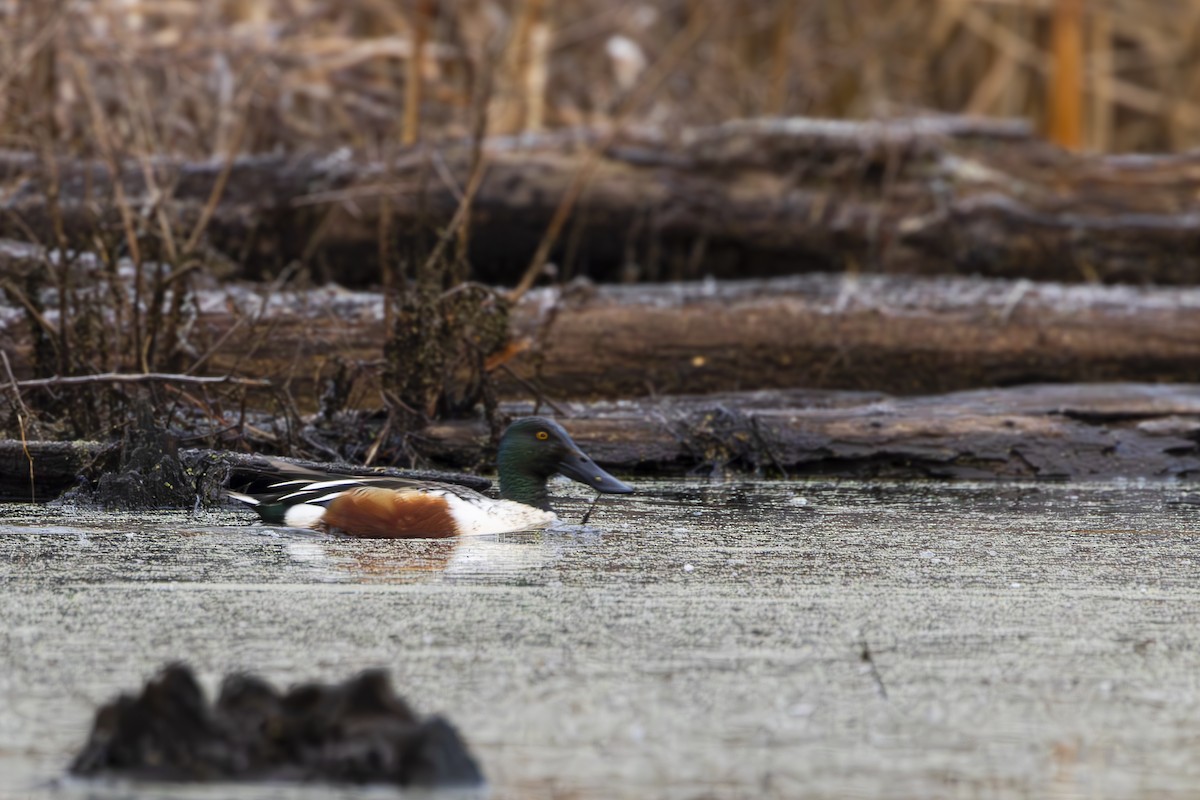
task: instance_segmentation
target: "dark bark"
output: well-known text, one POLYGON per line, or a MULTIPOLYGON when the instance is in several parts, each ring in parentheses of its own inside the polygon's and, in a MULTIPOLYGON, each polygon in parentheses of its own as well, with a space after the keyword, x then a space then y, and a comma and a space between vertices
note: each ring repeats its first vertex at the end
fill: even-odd
MULTIPOLYGON (((810 271, 963 274, 1077 281, 1190 284, 1200 279, 1200 154, 1131 158, 1067 154, 1035 139, 1019 124, 952 119, 834 124, 810 120, 750 120, 697 130, 683 141, 625 138, 606 153, 552 256, 562 275, 584 274, 600 280, 765 276, 810 271)), ((235 162, 207 228, 206 245, 251 279, 298 259, 321 278, 358 285, 378 281, 380 198, 387 195, 399 254, 448 223, 467 178, 472 148, 464 142, 431 149, 402 153, 391 167, 336 158, 247 157, 235 162)), ((488 171, 476 198, 470 229, 475 277, 489 283, 514 284, 525 269, 556 207, 586 158, 577 137, 556 135, 534 141, 490 140, 488 171)), ((0 203, 0 235, 53 243, 56 218, 74 244, 92 248, 97 227, 117 242, 123 237, 108 171, 102 164, 58 163, 58 205, 50 203, 52 172, 31 155, 0 153, 0 179, 13 188, 0 203)), ((160 196, 147 189, 143 165, 129 161, 122 168, 122 186, 135 212, 151 213, 159 196, 177 239, 185 240, 200 218, 225 165, 152 160, 160 196)), ((149 218, 138 227, 153 233, 159 224, 149 218)))
POLYGON ((38 441, 23 443, 17 440, 0 440, 0 501, 45 501, 52 500, 77 483, 79 477, 103 449, 101 445, 91 442, 50 442, 38 441))
MULTIPOLYGON (((1200 473, 1200 385, 1086 384, 1029 386, 900 399, 877 393, 784 391, 672 397, 572 406, 572 417, 560 419, 582 449, 604 467, 623 473, 679 474, 736 471, 798 477, 1088 480, 1122 478, 1179 479, 1200 473)), ((28 445, 34 460, 38 499, 44 500, 72 485, 102 450, 96 444, 33 442, 28 445)), ((488 433, 485 423, 460 421, 437 423, 422 432, 423 452, 436 463, 456 467, 488 462, 488 433)), ((229 471, 253 469, 257 457, 204 450, 181 451, 182 464, 195 481, 181 496, 180 505, 190 508, 196 500, 216 503, 229 471)), ((2 441, 0 495, 3 499, 29 500, 28 466, 20 442, 2 441)), ((482 490, 488 481, 472 476, 403 472, 435 480, 451 479, 482 490)), ((509 404, 501 410, 514 417, 535 412, 529 404, 509 404)))
MULTIPOLYGON (((138 498, 123 490, 127 484, 162 482, 162 470, 141 470, 138 465, 121 465, 120 444, 104 445, 93 442, 65 442, 0 440, 0 501, 50 501, 71 490, 70 499, 81 504, 102 508, 192 507, 198 503, 208 505, 223 503, 222 491, 229 482, 232 473, 248 474, 267 465, 261 456, 203 449, 186 449, 174 454, 184 478, 152 495, 158 502, 137 505, 138 498)), ((423 480, 454 482, 478 490, 486 490, 492 482, 482 477, 432 470, 398 470, 385 468, 386 474, 423 480)), ((379 475, 381 469, 282 458, 288 463, 316 469, 332 470, 348 474, 379 475)))
MULTIPOLYGON (((1186 477, 1200 472, 1200 385, 1079 384, 1030 386, 898 399, 877 393, 793 391, 662 398, 573 406, 573 418, 560 420, 580 446, 601 465, 622 472, 710 474, 728 469, 779 475, 869 478, 1034 479, 1066 480, 1186 477)), ((480 457, 487 433, 480 424, 445 421, 424 432, 432 442, 426 453, 448 463, 473 463, 480 457)), ((532 406, 513 404, 503 409, 514 416, 532 412, 532 406)))

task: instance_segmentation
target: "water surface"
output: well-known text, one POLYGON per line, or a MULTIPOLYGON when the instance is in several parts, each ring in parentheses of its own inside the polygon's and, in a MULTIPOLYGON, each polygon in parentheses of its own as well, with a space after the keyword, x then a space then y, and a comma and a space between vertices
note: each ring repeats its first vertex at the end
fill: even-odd
MULTIPOLYGON (((95 705, 139 684, 167 660, 187 660, 212 688, 225 672, 248 669, 282 685, 315 679, 336 681, 368 666, 389 668, 399 691, 423 712, 443 712, 460 727, 490 778, 492 798, 725 797, 1195 797, 1200 787, 1200 509, 1167 503, 1185 489, 1154 484, 688 483, 640 482, 636 496, 602 498, 587 527, 457 541, 357 541, 255 527, 252 514, 229 512, 83 516, 66 510, 0 505, 0 796, 39 799, 92 797, 329 797, 327 789, 104 787, 58 779, 88 732, 95 705)), ((577 492, 558 507, 567 523, 581 519, 588 498, 577 492)), ((375 789, 340 792, 349 797, 392 796, 375 789)))

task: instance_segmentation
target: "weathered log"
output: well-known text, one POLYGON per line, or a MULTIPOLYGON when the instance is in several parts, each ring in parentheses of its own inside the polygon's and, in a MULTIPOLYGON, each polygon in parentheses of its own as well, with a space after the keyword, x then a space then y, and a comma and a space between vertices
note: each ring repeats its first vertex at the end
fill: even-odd
POLYGON ((1200 291, 1046 284, 980 279, 922 279, 874 276, 809 275, 763 281, 596 288, 559 294, 549 289, 523 303, 513 319, 517 334, 537 343, 511 365, 522 375, 530 377, 552 397, 614 397, 796 387, 877 390, 903 394, 931 394, 978 387, 1041 382, 1200 380, 1200 291))
MULTIPOLYGON (((875 393, 775 391, 721 395, 667 397, 571 406, 572 417, 561 421, 581 447, 608 469, 655 474, 748 470, 775 475, 871 478, 1028 479, 1075 480, 1125 478, 1177 478, 1200 474, 1200 385, 1117 384, 1075 384, 1026 386, 901 399, 875 393)), ((451 464, 477 463, 487 439, 482 424, 443 421, 424 431, 430 456, 451 464)), ((503 410, 514 416, 533 412, 530 404, 507 404, 503 410)))
MULTIPOLYGON (((817 274, 757 281, 597 287, 588 285, 531 291, 514 309, 510 318, 515 341, 526 348, 496 372, 503 397, 529 397, 534 384, 551 399, 598 398, 776 388, 874 389, 900 394, 929 394, 988 386, 1041 382, 1130 381, 1200 382, 1200 290, 1048 284, 975 278, 917 278, 817 274)), ((217 347, 204 372, 271 378, 280 390, 285 386, 301 409, 315 410, 323 384, 335 371, 335 362, 379 362, 386 335, 380 294, 326 289, 264 296, 235 288, 201 293, 191 337, 198 353, 217 347)), ((29 375, 30 332, 18 313, 0 315, 0 346, 9 354, 19 378, 29 375)), ((377 371, 364 370, 350 399, 350 407, 378 407, 377 371)))
MULTIPOLYGON (((42 502, 53 500, 70 490, 69 500, 87 505, 109 508, 138 508, 135 497, 113 495, 105 486, 104 476, 120 478, 130 477, 139 482, 149 482, 162 477, 161 473, 150 471, 139 473, 120 464, 119 443, 0 440, 0 501, 27 501, 42 502)), ((262 457, 251 454, 192 448, 174 453, 184 480, 154 495, 160 499, 159 505, 191 507, 196 503, 217 504, 222 503, 222 491, 233 473, 248 473, 267 466, 262 457)), ((488 479, 473 475, 433 470, 410 470, 381 467, 371 468, 339 463, 334 464, 297 459, 279 459, 293 465, 357 475, 391 475, 421 480, 452 482, 482 491, 492 484, 488 479)))
MULTIPOLYGON (((553 399, 598 398, 776 388, 870 389, 902 394, 929 394, 987 386, 1043 382, 1200 380, 1200 289, 1158 289, 957 278, 849 277, 821 274, 755 281, 543 289, 528 294, 510 316, 515 341, 526 348, 496 373, 504 397, 529 397, 533 385, 553 399)), ((209 368, 216 373, 232 368, 256 377, 290 373, 294 394, 305 407, 314 406, 316 366, 332 359, 377 360, 385 337, 381 297, 370 293, 324 292, 293 298, 275 296, 262 322, 235 330, 209 368)), ((233 323, 225 303, 212 302, 196 326, 209 342, 223 338, 233 323)), ((379 403, 371 374, 365 374, 353 402, 369 406, 379 403)))
MULTIPOLYGON (((773 475, 872 478, 1009 479, 1078 480, 1124 478, 1181 478, 1200 474, 1200 385, 1125 384, 1030 385, 905 399, 863 392, 769 391, 570 405, 571 417, 561 419, 579 445, 605 467, 624 472, 666 474, 749 471, 773 475)), ((102 452, 101 444, 32 442, 27 445, 35 466, 38 499, 45 500, 79 481, 79 474, 102 452)), ((482 422, 450 421, 435 424, 422 431, 423 453, 436 463, 459 468, 488 461, 488 432, 482 422)), ((230 470, 253 468, 258 457, 204 450, 180 451, 182 464, 196 479, 179 500, 189 507, 196 497, 214 503, 230 470)), ((29 500, 29 469, 22 442, 0 440, 0 500, 29 500)), ((404 475, 459 482, 482 490, 488 481, 474 476, 432 472, 397 471, 404 475)), ((515 417, 538 411, 529 403, 506 403, 501 411, 515 417)), ((340 471, 357 471, 344 465, 333 466, 340 471)))
MULTIPOLYGON (((1070 281, 1194 284, 1200 276, 1200 154, 1131 158, 1067 154, 1033 138, 1025 125, 950 118, 861 123, 793 119, 735 122, 694 131, 682 140, 625 137, 605 153, 553 254, 561 275, 650 280, 763 276, 808 271, 840 271, 936 274, 964 273, 1070 281)), ((159 159, 121 164, 120 184, 141 230, 158 231, 163 218, 182 242, 205 220, 206 243, 250 279, 297 260, 320 276, 359 286, 379 279, 380 200, 386 197, 399 252, 445 225, 453 214, 470 169, 472 148, 465 142, 403 152, 393 164, 359 163, 337 155, 321 159, 263 156, 196 164, 159 159)), ((556 136, 487 142, 488 170, 474 202, 470 254, 477 280, 512 285, 523 272, 559 203, 586 160, 587 137, 556 136)), ((98 230, 117 242, 124 232, 107 166, 98 163, 62 162, 50 168, 29 154, 0 153, 0 235, 56 243, 59 229, 74 246, 92 247, 98 230)))
POLYGON ((53 499, 76 484, 89 465, 103 451, 103 446, 94 442, 72 442, 0 440, 0 501, 44 501, 53 499))

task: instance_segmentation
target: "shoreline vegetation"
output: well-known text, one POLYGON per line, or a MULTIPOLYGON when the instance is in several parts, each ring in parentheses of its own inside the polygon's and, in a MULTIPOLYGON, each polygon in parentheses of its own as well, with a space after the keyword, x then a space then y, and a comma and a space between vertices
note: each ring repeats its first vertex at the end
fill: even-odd
POLYGON ((608 463, 628 470, 959 477, 1184 476, 1194 471, 1196 278, 1200 275, 1200 156, 1108 154, 1181 150, 1200 130, 1188 92, 1165 66, 1129 72, 1131 53, 1154 65, 1200 59, 1191 29, 1116 0, 1083 14, 1066 4, 909 3, 877 20, 866 0, 837 4, 695 2, 613 6, 593 1, 380 5, 234 1, 203 6, 93 2, 86 14, 57 2, 3 9, 0 178, 0 433, 9 439, 8 495, 46 498, 45 486, 68 486, 65 464, 90 477, 130 468, 131 439, 164 437, 153 451, 214 450, 413 468, 486 465, 506 418, 527 407, 560 415, 608 463), (851 433, 829 434, 829 403, 851 433), (1050 457, 1065 440, 1080 452, 1076 460, 1050 457))

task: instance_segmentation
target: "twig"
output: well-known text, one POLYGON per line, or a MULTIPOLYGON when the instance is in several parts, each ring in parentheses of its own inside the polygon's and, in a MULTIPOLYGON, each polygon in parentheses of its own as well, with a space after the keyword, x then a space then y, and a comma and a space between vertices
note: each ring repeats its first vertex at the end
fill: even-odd
MULTIPOLYGON (((134 267, 134 295, 131 310, 132 314, 133 352, 138 355, 143 355, 142 340, 141 304, 144 293, 144 266, 130 202, 125 192, 122 171, 112 140, 106 116, 96 95, 94 85, 83 61, 78 56, 69 58, 70 65, 75 74, 76 83, 83 96, 91 118, 97 146, 110 173, 114 198, 121 220, 129 255, 134 267)), ((148 365, 143 362, 140 366, 144 372, 149 372, 148 365)))
POLYGON ((417 140, 419 135, 421 103, 423 91, 422 74, 429 31, 429 23, 436 10, 432 0, 421 0, 416 6, 411 24, 412 51, 406 63, 405 88, 402 135, 401 140, 405 146, 412 146, 417 140))
POLYGON ((458 229, 469 217, 469 213, 475 197, 482 183, 483 178, 486 172, 487 162, 487 157, 481 157, 473 165, 464 196, 459 204, 453 217, 447 226, 441 233, 435 246, 428 256, 423 266, 423 271, 416 274, 426 274, 441 259, 446 247, 454 237, 458 229))
POLYGON ((539 404, 544 403, 551 408, 560 416, 569 417, 573 416, 550 399, 534 384, 528 380, 523 378, 518 375, 506 364, 501 363, 499 368, 504 370, 507 374, 533 394, 539 404))
POLYGON ((244 315, 238 317, 232 325, 197 359, 193 363, 187 370, 185 374, 189 374, 196 370, 201 366, 213 355, 238 331, 245 325, 248 317, 244 315))
POLYGON ((342 455, 332 448, 319 441, 314 434, 306 431, 301 431, 300 436, 302 441, 324 456, 327 460, 335 462, 342 461, 343 459, 342 455))
POLYGON ((601 496, 601 492, 597 492, 579 524, 582 526, 587 524, 601 496))
POLYGON ((873 655, 864 636, 860 641, 861 650, 860 653, 860 661, 866 664, 880 698, 886 701, 888 700, 888 694, 881 675, 879 671, 873 655))
POLYGON ((757 416, 749 413, 748 418, 751 429, 757 441, 781 475, 784 480, 788 479, 788 473, 776 456, 768 441, 762 434, 759 424, 759 420, 757 416))
POLYGON ((514 302, 530 289, 543 268, 568 218, 605 154, 623 131, 625 122, 632 111, 654 92, 677 68, 686 54, 697 44, 710 27, 711 19, 705 12, 697 11, 687 27, 675 37, 660 60, 655 64, 646 80, 633 89, 619 107, 609 131, 595 143, 587 154, 583 163, 575 173, 546 230, 525 273, 509 298, 514 302))
POLYGON ((432 154, 431 162, 435 170, 446 188, 454 197, 457 203, 462 203, 464 199, 462 187, 460 187, 448 164, 444 155, 440 150, 435 150, 432 154))
POLYGON ((86 385, 100 383, 146 383, 225 384, 261 387, 272 387, 270 380, 245 378, 230 375, 220 376, 193 376, 181 374, 159 373, 107 373, 77 376, 55 376, 48 378, 19 381, 12 380, 10 372, 10 383, 0 385, 0 390, 72 385, 86 385))
POLYGON ((530 10, 528 27, 522 50, 522 73, 519 78, 524 94, 522 106, 524 112, 521 129, 524 133, 542 130, 545 114, 545 98, 548 75, 547 65, 550 49, 550 29, 546 17, 549 6, 545 0, 527 0, 526 5, 530 10))
POLYGON ((8 278, 0 279, 0 289, 7 293, 24 307, 26 311, 37 324, 51 339, 57 343, 58 335, 58 329, 48 321, 22 289, 8 278))
MULTIPOLYGON (((293 263, 283 269, 268 287, 264 288, 260 294, 258 309, 250 320, 251 327, 257 326, 266 315, 271 297, 278 294, 299 268, 299 263, 293 263)), ((196 360, 188 368, 185 374, 190 374, 196 370, 221 349, 234 333, 242 327, 248 317, 243 315, 227 330, 196 360)), ((278 318, 269 326, 267 331, 256 338, 255 343, 248 351, 239 355, 234 361, 233 368, 235 369, 245 360, 255 356, 261 343, 269 339, 269 335, 279 322, 278 318)))
MULTIPOLYGON (((494 92, 494 80, 499 53, 493 46, 486 46, 483 54, 485 61, 484 68, 481 73, 470 60, 470 78, 472 113, 470 165, 468 180, 484 167, 484 144, 487 137, 489 120, 489 110, 494 92)), ((458 232, 457 263, 467 265, 471 230, 471 209, 468 208, 458 232)), ((460 204, 467 202, 465 196, 459 199, 460 204)))
POLYGON ((783 116, 787 101, 789 79, 791 72, 789 68, 791 44, 793 36, 796 3, 791 2, 779 3, 778 16, 775 22, 775 37, 771 59, 770 82, 767 107, 771 116, 783 116))
POLYGON ((259 72, 255 72, 244 92, 245 99, 239 121, 224 157, 221 169, 214 183, 207 201, 189 236, 184 245, 183 252, 189 255, 193 253, 216 210, 236 161, 244 137, 248 129, 251 116, 250 110, 259 72))
POLYGON ((386 419, 377 436, 369 448, 363 460, 364 466, 370 466, 376 459, 380 450, 390 435, 395 419, 395 412, 394 407, 389 406, 386 419))
POLYGON ((999 316, 1002 323, 1009 324, 1013 313, 1020 303, 1025 297, 1034 287, 1030 280, 1023 278, 1017 281, 1007 295, 1002 309, 999 316))
POLYGON ((30 502, 36 502, 35 477, 33 458, 28 448, 26 433, 25 420, 29 415, 29 411, 24 403, 19 390, 19 385, 15 378, 7 352, 0 349, 0 358, 2 358, 5 370, 10 382, 9 387, 13 388, 13 395, 17 409, 17 415, 21 438, 22 449, 29 465, 30 493, 30 502))
MULTIPOLYGON (((4 69, 0 73, 0 93, 7 95, 9 85, 15 77, 26 75, 30 64, 49 44, 63 25, 65 20, 65 15, 60 11, 53 18, 46 22, 31 40, 4 65, 4 69)), ((5 109, 0 105, 0 112, 5 109)))
POLYGON ((402 409, 414 418, 419 418, 423 415, 410 405, 401 400, 399 396, 390 390, 383 390, 381 393, 386 403, 389 407, 394 406, 402 409))

